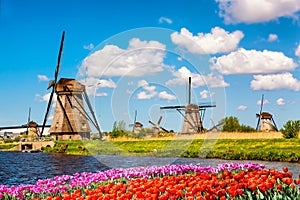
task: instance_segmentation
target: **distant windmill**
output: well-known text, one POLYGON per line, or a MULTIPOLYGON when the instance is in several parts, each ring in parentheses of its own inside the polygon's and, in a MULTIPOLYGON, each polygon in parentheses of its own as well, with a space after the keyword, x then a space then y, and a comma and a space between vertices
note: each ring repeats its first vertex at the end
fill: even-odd
POLYGON ((216 107, 216 105, 206 104, 200 105, 192 104, 191 101, 191 77, 189 77, 189 83, 188 100, 188 104, 185 106, 167 106, 159 108, 161 109, 175 109, 183 116, 184 120, 184 121, 181 132, 183 134, 200 133, 204 130, 202 122, 203 122, 204 116, 206 109, 207 108, 212 107, 216 107), (183 109, 184 111, 186 113, 183 113, 183 109))
POLYGON ((48 116, 55 91, 57 97, 57 101, 51 126, 49 131, 51 136, 55 136, 57 140, 61 140, 72 139, 74 140, 89 139, 91 130, 88 121, 96 128, 100 135, 101 140, 102 138, 102 134, 96 118, 93 111, 84 85, 74 79, 66 78, 62 78, 57 82, 59 70, 64 41, 65 32, 63 32, 59 50, 58 59, 56 67, 54 76, 54 80, 51 80, 49 84, 48 89, 52 88, 52 89, 48 103, 46 113, 44 118, 43 125, 40 135, 42 136, 44 129, 48 116), (85 102, 92 116, 89 115, 84 106, 84 102, 85 102))
POLYGON ((135 110, 135 115, 133 124, 129 124, 130 127, 132 127, 132 133, 139 133, 143 128, 143 124, 139 122, 135 121, 137 120, 137 110, 135 110))
POLYGON ((153 127, 153 131, 154 135, 157 135, 159 133, 159 129, 160 129, 168 133, 170 132, 161 126, 160 125, 160 124, 162 120, 162 116, 159 117, 161 118, 159 118, 157 123, 155 123, 157 124, 153 123, 150 119, 149 122, 153 127))
MULTIPOLYGON (((44 126, 40 125, 39 125, 35 122, 31 120, 31 108, 29 108, 27 123, 22 125, 10 126, 0 127, 0 130, 7 129, 21 129, 26 128, 26 135, 34 137, 38 137, 39 135, 39 129, 37 128, 42 127, 44 126)), ((50 125, 46 125, 43 127, 50 127, 50 125)))
POLYGON ((260 108, 260 112, 255 116, 259 119, 258 120, 256 128, 257 132, 258 130, 265 131, 271 131, 273 130, 278 131, 277 127, 273 118, 272 114, 271 114, 267 112, 262 112, 264 101, 264 95, 262 95, 262 98, 260 108))

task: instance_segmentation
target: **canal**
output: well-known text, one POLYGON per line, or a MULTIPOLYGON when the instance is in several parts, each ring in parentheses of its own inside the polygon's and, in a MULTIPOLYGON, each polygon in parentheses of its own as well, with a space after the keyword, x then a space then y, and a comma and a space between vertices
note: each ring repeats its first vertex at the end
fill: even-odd
POLYGON ((55 153, 33 153, 11 152, 0 152, 0 185, 7 185, 34 184, 39 179, 53 178, 54 176, 65 175, 63 174, 71 175, 75 173, 104 171, 113 168, 123 168, 143 166, 158 165, 199 163, 204 166, 210 166, 215 167, 219 164, 223 163, 238 162, 250 162, 262 164, 266 166, 266 168, 275 168, 281 171, 283 167, 288 167, 291 172, 293 172, 294 178, 297 178, 300 171, 300 163, 276 162, 254 161, 238 161, 214 159, 188 158, 171 158, 149 157, 137 157, 115 156, 78 156, 55 153))

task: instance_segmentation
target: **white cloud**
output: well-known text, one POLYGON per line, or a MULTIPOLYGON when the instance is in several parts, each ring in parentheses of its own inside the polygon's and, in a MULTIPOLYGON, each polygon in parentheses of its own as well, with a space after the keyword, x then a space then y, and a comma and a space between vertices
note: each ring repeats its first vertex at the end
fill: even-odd
POLYGON ((202 75, 190 72, 191 71, 184 66, 177 70, 179 71, 174 71, 170 72, 176 77, 173 79, 168 80, 166 83, 166 85, 186 85, 187 83, 188 77, 191 77, 192 79, 192 87, 196 88, 199 87, 203 86, 218 87, 225 87, 229 86, 229 84, 225 82, 222 76, 220 75, 209 74, 207 75, 202 75))
POLYGON ((160 92, 158 96, 160 99, 171 100, 175 100, 176 98, 176 96, 168 93, 165 91, 161 91, 163 92, 160 92))
POLYGON ((237 107, 237 110, 239 110, 243 111, 247 109, 248 107, 244 105, 241 105, 237 107))
POLYGON ((286 104, 284 99, 282 98, 280 98, 276 100, 277 105, 285 105, 286 104))
POLYGON ((296 14, 300 9, 300 0, 215 0, 219 5, 220 10, 219 12, 219 16, 224 18, 226 23, 238 23, 242 22, 249 23, 253 23, 264 22, 282 17, 292 17, 297 18, 296 14))
POLYGON ((294 78, 292 74, 287 72, 287 73, 278 74, 266 75, 254 75, 254 80, 251 81, 251 89, 256 90, 276 90, 283 89, 295 91, 299 91, 300 89, 300 81, 295 78, 294 78))
POLYGON ((268 39, 269 42, 272 42, 278 40, 278 36, 275 34, 269 34, 268 39))
MULTIPOLYGON (((270 104, 269 100, 265 99, 264 98, 263 104, 265 105, 270 104)), ((257 102, 257 106, 258 104, 260 107, 261 103, 261 100, 258 100, 257 102)))
POLYGON ((156 96, 157 94, 157 92, 155 91, 141 91, 141 92, 137 94, 137 99, 150 99, 156 96))
POLYGON ((45 75, 38 75, 38 80, 41 81, 49 81, 49 78, 45 75))
POLYGON ((96 51, 84 59, 80 67, 80 71, 79 75, 84 75, 96 77, 105 76, 111 77, 114 76, 124 76, 139 77, 145 75, 149 75, 158 73, 163 71, 164 66, 163 62, 166 52, 166 46, 163 44, 156 41, 142 41, 138 38, 134 38, 129 41, 129 45, 127 49, 122 49, 117 46, 113 45, 107 45, 102 49, 96 51))
POLYGON ((298 57, 300 57, 300 44, 299 44, 295 52, 295 55, 298 57))
POLYGON ((80 81, 80 82, 86 86, 86 90, 88 95, 95 94, 96 96, 100 96, 98 95, 97 94, 97 90, 100 88, 116 88, 117 86, 115 82, 111 79, 100 79, 93 77, 89 77, 85 79, 80 81))
POLYGON ((204 33, 199 33, 195 36, 185 28, 181 29, 180 33, 176 32, 172 33, 171 36, 172 42, 187 49, 189 52, 197 54, 208 54, 225 53, 233 51, 237 48, 240 41, 245 35, 240 31, 235 31, 230 33, 219 27, 211 28, 211 33, 203 34, 204 33))
POLYGON ((83 48, 87 50, 91 50, 95 47, 94 46, 91 42, 89 45, 84 45, 83 48))
POLYGON ((294 70, 297 65, 292 59, 286 56, 281 52, 277 52, 265 50, 261 51, 253 50, 246 50, 241 48, 236 51, 230 53, 230 54, 219 57, 214 57, 210 59, 211 64, 212 62, 211 69, 215 69, 219 70, 223 74, 262 74, 278 72, 285 71, 294 70))
POLYGON ((138 86, 143 88, 146 91, 141 91, 141 92, 137 94, 137 99, 150 99, 156 96, 157 94, 156 90, 155 92, 156 87, 154 86, 150 86, 148 82, 145 80, 141 80, 138 82, 138 86))
POLYGON ((170 18, 162 17, 159 18, 159 23, 164 23, 165 22, 169 24, 172 24, 173 22, 170 18))
POLYGON ((206 99, 212 97, 215 93, 214 92, 210 92, 206 90, 202 90, 200 93, 200 95, 202 99, 206 99))
MULTIPOLYGON (((36 94, 35 97, 35 101, 42 102, 49 102, 50 97, 51 93, 52 92, 49 92, 42 96, 40 94, 36 94)), ((52 106, 54 107, 55 105, 56 100, 57 102, 57 97, 55 92, 53 95, 52 102, 52 106)))
POLYGON ((95 97, 96 96, 107 96, 109 95, 105 92, 101 92, 103 93, 96 93, 95 97))

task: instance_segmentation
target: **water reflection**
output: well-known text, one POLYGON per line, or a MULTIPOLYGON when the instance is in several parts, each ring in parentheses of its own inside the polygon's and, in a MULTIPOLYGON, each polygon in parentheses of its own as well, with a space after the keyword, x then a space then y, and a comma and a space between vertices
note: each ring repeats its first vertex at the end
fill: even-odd
MULTIPOLYGON (((71 175, 75 173, 86 172, 104 171, 110 168, 124 168, 142 166, 158 165, 199 163, 204 166, 210 166, 215 167, 219 164, 227 162, 250 162, 248 161, 229 161, 217 159, 184 158, 169 158, 149 157, 145 157, 97 156, 80 156, 68 155, 53 153, 37 153, 7 152, 0 152, 0 185, 9 185, 34 184, 39 179, 53 178, 55 176, 67 174, 71 175)), ((268 168, 275 168, 280 170, 286 165, 294 175, 294 178, 297 178, 300 171, 300 163, 288 163, 256 161, 250 161, 253 162, 263 164, 268 168)))

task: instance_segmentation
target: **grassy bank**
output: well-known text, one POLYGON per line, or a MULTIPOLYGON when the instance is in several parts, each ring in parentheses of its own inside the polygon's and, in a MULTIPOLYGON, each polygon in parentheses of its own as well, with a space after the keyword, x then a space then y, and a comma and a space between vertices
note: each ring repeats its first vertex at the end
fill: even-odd
POLYGON ((258 160, 277 161, 300 162, 300 139, 285 139, 281 138, 269 139, 262 138, 258 139, 183 139, 173 139, 171 140, 164 139, 162 140, 158 139, 144 140, 120 141, 57 141, 56 146, 52 149, 46 149, 46 151, 50 151, 57 152, 61 150, 61 146, 69 145, 65 153, 79 155, 112 155, 135 156, 153 156, 176 157, 193 157, 214 158, 240 160, 258 160))

